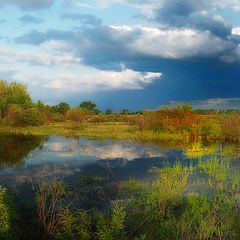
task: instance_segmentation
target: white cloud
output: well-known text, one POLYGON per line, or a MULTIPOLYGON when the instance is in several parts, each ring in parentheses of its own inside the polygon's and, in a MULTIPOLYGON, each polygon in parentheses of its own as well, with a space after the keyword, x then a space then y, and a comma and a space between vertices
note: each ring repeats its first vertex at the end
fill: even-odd
POLYGON ((105 71, 79 64, 72 68, 62 68, 61 66, 57 66, 49 68, 42 66, 15 66, 11 79, 17 81, 27 84, 35 99, 40 99, 43 93, 45 95, 58 96, 76 94, 80 93, 85 94, 96 92, 116 90, 141 90, 152 84, 163 75, 158 72, 140 72, 129 69, 123 69, 120 71, 105 71))
POLYGON ((233 9, 238 12, 240 11, 240 4, 237 4, 233 6, 233 9))
POLYGON ((37 47, 33 46, 25 50, 21 49, 3 46, 0 46, 0 73, 4 73, 4 69, 11 73, 11 80, 19 81, 27 83, 32 92, 38 93, 39 92, 56 90, 58 92, 64 92, 68 93, 75 92, 88 92, 114 90, 125 89, 142 89, 151 84, 158 78, 161 76, 161 73, 149 72, 140 72, 129 69, 123 63, 119 65, 120 71, 106 70, 100 70, 93 67, 89 67, 82 64, 80 58, 71 54, 71 49, 66 50, 69 46, 63 41, 54 41, 56 40, 46 42, 37 47))
POLYGON ((220 54, 233 47, 233 44, 228 41, 222 39, 213 35, 208 31, 199 31, 192 29, 187 28, 183 29, 179 29, 173 28, 168 30, 164 30, 157 28, 151 28, 147 27, 139 26, 132 27, 123 25, 124 26, 111 26, 111 28, 115 30, 112 37, 115 39, 123 42, 123 39, 130 39, 126 44, 126 48, 133 53, 151 56, 164 58, 177 59, 202 56, 212 56, 220 54))
POLYGON ((45 153, 50 153, 52 152, 60 157, 70 158, 77 157, 83 157, 87 156, 99 159, 117 159, 121 158, 127 160, 134 160, 140 158, 144 158, 161 157, 165 156, 165 152, 158 148, 148 145, 144 145, 140 146, 136 144, 132 144, 121 142, 106 142, 103 146, 102 142, 87 140, 81 141, 74 139, 68 139, 68 141, 63 141, 63 139, 52 139, 48 142, 44 143, 43 150, 45 151, 41 151, 41 159, 46 159, 47 157, 45 153))
POLYGON ((240 35, 240 27, 236 27, 232 29, 232 34, 235 35, 240 35))
POLYGON ((154 80, 155 80, 161 76, 161 73, 145 72, 139 72, 129 69, 123 69, 119 72, 113 71, 103 71, 92 68, 92 73, 87 74, 75 72, 63 72, 59 73, 52 79, 45 78, 45 82, 48 82, 43 86, 46 88, 58 90, 63 90, 67 92, 97 91, 108 90, 131 89, 142 89, 146 86, 152 84, 154 80))
POLYGON ((50 66, 62 64, 62 65, 67 66, 81 62, 79 58, 72 55, 71 54, 63 53, 62 52, 57 54, 55 53, 47 53, 47 51, 44 52, 40 50, 32 49, 30 49, 34 51, 27 51, 19 50, 12 48, 0 47, 0 61, 3 62, 7 62, 11 63, 18 62, 22 63, 25 62, 27 63, 41 65, 46 66, 50 66))
POLYGON ((59 52, 59 53, 61 52, 65 52, 70 51, 72 47, 71 46, 67 41, 61 40, 49 40, 51 41, 47 41, 41 44, 40 47, 42 47, 44 50, 51 51, 53 50, 59 52))

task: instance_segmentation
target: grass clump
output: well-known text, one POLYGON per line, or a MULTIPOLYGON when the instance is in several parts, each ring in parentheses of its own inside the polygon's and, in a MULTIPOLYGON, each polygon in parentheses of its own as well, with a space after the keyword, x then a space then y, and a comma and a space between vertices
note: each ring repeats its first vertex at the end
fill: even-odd
POLYGON ((1 186, 0 187, 0 239, 6 240, 9 239, 18 239, 18 235, 15 226, 13 226, 13 223, 16 218, 15 213, 13 210, 12 202, 10 197, 7 193, 7 189, 1 186))
POLYGON ((7 235, 9 234, 11 228, 10 221, 10 211, 6 201, 6 189, 0 186, 0 213, 1 211, 0 218, 0 237, 2 238, 7 235))

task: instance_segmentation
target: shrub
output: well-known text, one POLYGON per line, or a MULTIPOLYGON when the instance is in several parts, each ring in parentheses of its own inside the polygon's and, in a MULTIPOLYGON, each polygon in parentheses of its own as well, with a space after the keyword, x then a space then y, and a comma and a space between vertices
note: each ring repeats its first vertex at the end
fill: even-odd
POLYGON ((98 218, 97 227, 96 225, 97 230, 96 234, 98 240, 122 240, 126 239, 124 230, 125 226, 124 223, 126 215, 125 209, 124 208, 121 204, 120 202, 116 201, 113 205, 112 215, 110 219, 106 217, 101 213, 98 218))
POLYGON ((88 111, 84 109, 78 108, 72 108, 74 109, 70 109, 67 113, 67 119, 72 120, 70 121, 81 122, 87 119, 88 117, 88 111))
POLYGON ((220 124, 217 120, 211 119, 205 119, 205 121, 200 122, 199 127, 201 137, 202 136, 207 138, 211 138, 212 137, 217 138, 222 136, 222 129, 220 124))
POLYGON ((38 189, 36 198, 37 204, 38 221, 41 229, 45 238, 48 239, 56 235, 60 222, 60 218, 59 216, 62 212, 64 208, 63 205, 63 200, 65 196, 65 191, 63 183, 58 180, 54 179, 50 182, 44 181, 40 181, 38 185, 38 189))
POLYGON ((221 119, 221 123, 223 134, 226 140, 239 140, 240 138, 240 117, 237 115, 234 115, 230 116, 225 116, 221 119))
POLYGON ((162 130, 170 132, 176 132, 190 131, 192 127, 196 124, 197 120, 197 116, 188 106, 182 105, 184 106, 177 106, 173 108, 163 108, 157 111, 145 111, 143 115, 136 118, 136 122, 140 129, 161 130, 162 130))
POLYGON ((91 217, 88 213, 88 212, 82 209, 78 209, 77 211, 73 212, 72 212, 67 208, 61 211, 59 215, 59 223, 60 223, 56 234, 54 238, 58 240, 64 240, 68 239, 71 240, 76 239, 87 240, 91 240, 93 235, 91 227, 92 227, 92 221, 91 217))
POLYGON ((35 107, 27 107, 26 109, 21 106, 17 105, 11 105, 11 106, 8 111, 7 114, 6 118, 8 122, 9 123, 14 126, 38 126, 40 123, 40 115, 38 111, 35 107))
POLYGON ((0 239, 4 239, 5 237, 7 240, 7 236, 9 235, 11 229, 10 220, 10 210, 7 201, 6 189, 0 186, 0 239))

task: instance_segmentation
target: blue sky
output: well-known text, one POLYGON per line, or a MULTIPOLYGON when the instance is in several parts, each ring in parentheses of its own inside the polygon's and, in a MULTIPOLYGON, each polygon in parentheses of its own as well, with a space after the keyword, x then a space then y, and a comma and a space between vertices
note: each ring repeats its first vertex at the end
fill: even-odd
POLYGON ((240 102, 240 0, 151 0, 147 1, 139 0, 64 0, 0 0, 0 77, 9 81, 18 81, 26 84, 34 100, 40 99, 50 104, 56 104, 62 101, 68 102, 73 106, 84 100, 91 100, 96 102, 101 109, 111 108, 115 110, 126 108, 133 110, 158 108, 159 106, 176 103, 189 102, 198 107, 233 108, 239 108, 240 102))

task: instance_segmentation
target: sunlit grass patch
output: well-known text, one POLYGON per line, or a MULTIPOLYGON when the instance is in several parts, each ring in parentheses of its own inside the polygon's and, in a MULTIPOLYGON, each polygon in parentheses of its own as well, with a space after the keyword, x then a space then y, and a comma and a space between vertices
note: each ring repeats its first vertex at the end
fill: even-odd
POLYGON ((1 186, 0 187, 0 239, 7 239, 10 233, 11 229, 11 217, 10 208, 8 200, 8 195, 7 197, 6 189, 1 186))

